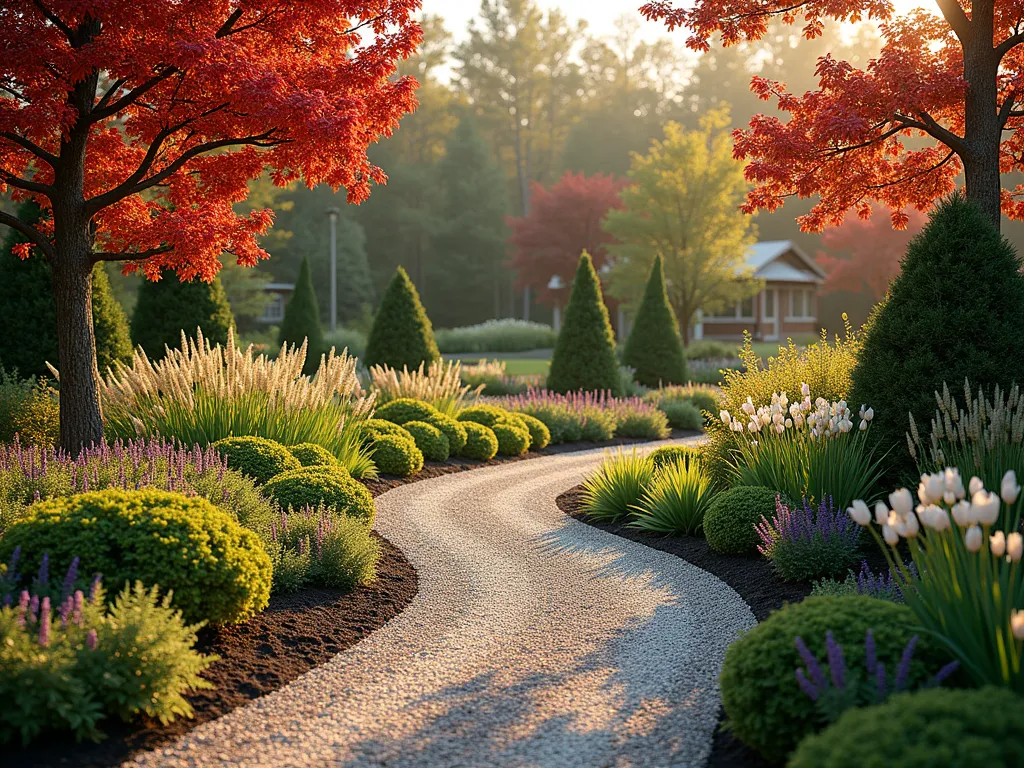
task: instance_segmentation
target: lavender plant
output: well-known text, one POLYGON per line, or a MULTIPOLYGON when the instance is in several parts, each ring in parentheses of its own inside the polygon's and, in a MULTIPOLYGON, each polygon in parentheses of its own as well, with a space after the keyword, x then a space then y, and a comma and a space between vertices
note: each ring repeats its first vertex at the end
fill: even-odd
MULTIPOLYGON (((908 587, 899 572, 883 572, 876 575, 871 570, 866 560, 862 560, 860 570, 856 573, 850 571, 843 581, 827 578, 816 581, 812 589, 812 595, 829 595, 833 596, 854 595, 863 595, 897 603, 904 603, 903 590, 908 587)), ((914 579, 918 576, 916 566, 911 562, 906 566, 914 579)))
POLYGON ((761 542, 757 550, 770 560, 777 573, 786 581, 802 581, 825 577, 835 577, 846 573, 857 559, 860 535, 860 529, 847 515, 835 507, 831 497, 826 497, 815 510, 805 498, 801 506, 794 505, 791 510, 778 496, 776 502, 776 513, 770 521, 763 517, 756 527, 761 542))
POLYGON ((581 440, 595 442, 607 441, 615 437, 638 437, 661 438, 669 434, 667 417, 654 404, 639 397, 615 397, 609 392, 580 392, 564 394, 531 388, 522 394, 493 399, 492 403, 511 411, 525 413, 539 419, 548 427, 552 436, 552 444, 581 440))
MULTIPOLYGON (((848 709, 882 703, 890 696, 907 690, 913 657, 918 640, 917 634, 911 637, 904 649, 893 678, 888 680, 885 664, 878 660, 874 637, 869 627, 865 636, 865 675, 863 679, 850 673, 845 662, 841 645, 836 641, 831 631, 826 632, 827 673, 799 635, 795 639, 795 645, 805 668, 796 668, 795 677, 800 690, 813 702, 824 724, 833 723, 848 709)), ((927 688, 939 686, 959 668, 959 662, 951 661, 940 669, 935 676, 922 687, 927 688)))

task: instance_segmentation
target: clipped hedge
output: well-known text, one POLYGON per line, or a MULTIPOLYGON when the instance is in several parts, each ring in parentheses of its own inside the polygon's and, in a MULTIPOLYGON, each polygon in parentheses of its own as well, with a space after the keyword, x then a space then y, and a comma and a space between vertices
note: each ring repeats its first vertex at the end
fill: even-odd
POLYGON ((425 459, 442 462, 447 460, 450 454, 449 438, 436 427, 428 423, 419 421, 411 421, 405 423, 403 427, 411 434, 417 447, 422 453, 425 459))
POLYGON ((488 405, 475 405, 463 409, 458 413, 456 418, 461 422, 473 422, 481 424, 488 427, 492 427, 499 423, 510 421, 511 413, 504 409, 496 406, 488 405))
POLYGON ((380 472, 403 477, 414 475, 422 469, 424 456, 412 438, 407 439, 396 435, 391 434, 377 436, 372 442, 373 452, 372 459, 380 472))
POLYGON ((711 548, 720 554, 743 555, 755 552, 760 539, 755 527, 761 520, 762 516, 770 520, 775 512, 777 491, 762 487, 740 486, 718 494, 713 500, 705 513, 703 525, 705 536, 711 548))
MULTIPOLYGON (((722 701, 730 728, 736 737, 772 762, 782 762, 803 737, 821 727, 822 722, 815 705, 798 687, 794 671, 803 665, 795 645, 795 638, 800 636, 818 660, 826 660, 826 632, 830 631, 843 650, 848 679, 865 678, 865 634, 870 627, 874 636, 878 661, 894 674, 917 621, 908 607, 865 596, 812 597, 777 611, 728 647, 720 679, 722 701)), ((912 688, 925 684, 950 658, 938 644, 921 635, 910 668, 908 683, 912 688)))
POLYGON ((459 455, 465 458, 484 460, 490 460, 495 456, 498 450, 498 440, 494 432, 488 427, 476 422, 469 421, 462 423, 467 435, 467 441, 459 455))
POLYGON ((363 436, 365 441, 371 442, 381 435, 389 435, 396 436, 411 441, 413 440, 412 435, 400 425, 381 419, 375 419, 366 420, 363 425, 363 436))
POLYGON ((439 413, 434 406, 426 402, 412 398, 397 398, 377 407, 375 411, 375 418, 402 425, 410 421, 426 421, 432 416, 439 413))
POLYGON ((501 422, 494 425, 491 429, 498 441, 498 454, 504 456, 518 456, 527 452, 530 447, 530 433, 526 428, 510 423, 501 422))
POLYGON ((452 417, 445 414, 435 413, 423 421, 439 429, 446 437, 449 443, 450 455, 460 455, 466 444, 467 438, 466 429, 459 421, 452 417))
POLYGON ((550 445, 551 441, 551 433, 547 426, 539 419, 529 415, 520 413, 512 414, 526 427, 530 435, 530 450, 542 450, 550 445))
POLYGON ((288 446, 287 449, 299 462, 303 467, 314 466, 333 466, 338 465, 338 461, 334 455, 324 447, 314 443, 307 442, 292 446, 288 446))
POLYGON ((416 289, 405 270, 399 266, 383 295, 368 338, 363 362, 368 366, 383 365, 399 370, 405 367, 413 371, 422 363, 430 363, 440 358, 431 323, 423 307, 416 289))
POLYGON ((275 476, 287 471, 300 468, 302 464, 286 447, 270 439, 252 436, 224 438, 213 443, 214 448, 226 458, 229 468, 239 471, 259 484, 264 484, 275 476))
POLYGON ((341 465, 302 467, 285 472, 275 477, 262 487, 262 493, 278 503, 281 507, 294 509, 311 508, 323 505, 349 517, 355 518, 371 525, 375 515, 375 508, 372 497, 366 487, 352 478, 341 465))
POLYGON ((112 589, 135 581, 173 591, 173 604, 190 624, 205 620, 217 625, 241 622, 267 607, 272 579, 271 562, 257 534, 242 527, 233 518, 203 498, 150 489, 140 490, 109 489, 38 502, 8 528, 0 542, 0 562, 7 562, 16 546, 21 548, 22 571, 37 570, 44 552, 49 554, 51 572, 64 572, 74 558, 79 556, 81 573, 100 573, 112 589))

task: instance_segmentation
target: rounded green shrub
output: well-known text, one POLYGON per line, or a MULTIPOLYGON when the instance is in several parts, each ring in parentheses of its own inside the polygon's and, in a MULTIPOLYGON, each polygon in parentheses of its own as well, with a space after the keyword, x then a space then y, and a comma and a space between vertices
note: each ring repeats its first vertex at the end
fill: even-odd
POLYGON ((371 442, 378 437, 382 435, 393 435, 411 441, 413 439, 411 434, 401 426, 395 423, 381 419, 374 418, 364 422, 362 428, 365 441, 371 442))
POLYGON ((919 426, 927 426, 936 409, 935 393, 942 391, 943 382, 956 389, 968 378, 973 388, 989 391, 996 384, 1007 390, 1012 384, 1024 382, 1024 277, 1021 273, 1021 260, 1011 245, 973 203, 956 194, 941 202, 934 210, 927 226, 910 242, 900 272, 891 284, 887 299, 872 314, 865 331, 847 399, 855 413, 862 403, 872 407, 875 414, 870 434, 883 451, 895 446, 892 458, 902 457, 904 468, 915 468, 905 448, 910 412, 919 426))
POLYGON ((165 491, 109 489, 39 502, 30 507, 24 517, 12 524, 0 540, 0 561, 6 562, 15 548, 20 546, 23 570, 37 569, 44 552, 49 554, 52 572, 63 572, 77 555, 82 573, 100 573, 111 588, 138 581, 149 587, 159 585, 162 591, 173 590, 173 604, 189 622, 208 621, 215 624, 242 622, 267 606, 272 580, 271 562, 257 534, 245 528, 205 499, 165 491))
POLYGON ((434 406, 426 402, 410 398, 397 398, 377 407, 375 411, 375 418, 402 425, 409 421, 425 421, 438 412, 434 406))
POLYGON ((461 422, 473 422, 481 424, 488 427, 492 427, 496 424, 510 421, 511 413, 504 409, 496 406, 488 405, 475 405, 463 409, 457 414, 456 418, 461 422))
POLYGON ((314 466, 333 466, 338 464, 336 457, 329 451, 321 445, 307 442, 292 446, 288 446, 287 449, 299 462, 303 467, 314 466))
POLYGON ((498 440, 494 432, 490 428, 476 422, 462 422, 467 434, 467 441, 459 455, 465 458, 484 460, 490 460, 495 456, 498 450, 498 440))
POLYGON ((518 420, 522 422, 529 432, 531 440, 530 445, 530 450, 542 450, 551 444, 551 433, 547 426, 540 420, 527 414, 518 413, 514 413, 518 420))
POLYGON ((619 395, 622 387, 614 337, 598 277, 589 255, 585 251, 580 258, 561 330, 556 343, 546 384, 549 390, 562 393, 578 391, 610 391, 619 395))
MULTIPOLYGON (((843 650, 848 679, 865 679, 865 635, 870 628, 875 640, 877 660, 894 673, 917 622, 912 612, 905 606, 865 596, 847 597, 811 597, 799 603, 786 606, 746 633, 728 648, 720 679, 722 701, 730 728, 736 737, 772 762, 782 762, 803 737, 820 727, 822 722, 815 705, 799 688, 795 675, 802 662, 795 645, 798 635, 822 664, 826 658, 826 634, 829 630, 843 650)), ((949 655, 935 642, 921 635, 911 663, 908 681, 910 688, 924 685, 949 659, 949 655)))
POLYGON ((662 258, 659 253, 655 258, 641 303, 638 309, 623 352, 623 363, 635 370, 634 378, 640 384, 650 387, 656 387, 668 384, 684 384, 687 380, 686 361, 677 321, 666 292, 662 258))
POLYGON ((447 437, 449 445, 450 455, 459 455, 466 444, 467 438, 466 429, 459 421, 452 417, 445 414, 436 413, 423 421, 437 428, 447 437))
POLYGON ((414 475, 422 469, 424 456, 412 438, 408 439, 394 435, 381 435, 372 442, 373 452, 372 459, 380 472, 403 477, 414 475))
POLYGON ((229 467, 251 478, 261 485, 283 472, 301 467, 300 461, 286 447, 275 441, 255 436, 223 438, 213 444, 214 448, 226 458, 229 467))
POLYGON ((976 690, 931 689, 897 695, 879 705, 848 710, 830 727, 803 740, 788 761, 789 768, 884 768, 927 768, 943 766, 1007 767, 1021 765, 1024 749, 1024 731, 1020 726, 1020 714, 1024 705, 1024 699, 1009 690, 989 687, 976 690))
POLYGON ((518 456, 528 452, 530 445, 530 433, 526 428, 510 423, 498 422, 491 429, 498 441, 498 454, 504 456, 518 456))
POLYGON ((712 501, 705 513, 703 525, 705 536, 711 548, 720 554, 743 555, 755 552, 760 539, 755 527, 763 517, 770 520, 776 509, 776 491, 763 487, 739 486, 718 494, 712 501))
POLYGON ((440 358, 431 323, 421 302, 417 291, 405 270, 400 265, 383 295, 368 338, 364 358, 366 366, 383 365, 399 370, 406 368, 413 371, 422 363, 430 363, 440 358))
POLYGON ((673 429, 690 430, 700 430, 704 423, 703 413, 690 401, 665 399, 658 404, 658 409, 666 415, 669 424, 673 429))
POLYGON ((279 474, 262 487, 263 494, 278 503, 281 507, 295 510, 323 505, 352 518, 360 519, 368 525, 372 524, 375 513, 374 501, 367 488, 356 480, 341 466, 312 466, 298 468, 279 474))
POLYGON ((425 458, 434 461, 446 461, 451 453, 448 438, 437 427, 425 422, 411 421, 405 423, 403 428, 412 435, 416 445, 420 450, 425 458))
POLYGON ((700 460, 700 447, 695 445, 672 445, 658 448, 653 451, 648 455, 650 460, 654 463, 656 469, 660 469, 665 466, 672 463, 682 463, 687 466, 691 463, 700 460))

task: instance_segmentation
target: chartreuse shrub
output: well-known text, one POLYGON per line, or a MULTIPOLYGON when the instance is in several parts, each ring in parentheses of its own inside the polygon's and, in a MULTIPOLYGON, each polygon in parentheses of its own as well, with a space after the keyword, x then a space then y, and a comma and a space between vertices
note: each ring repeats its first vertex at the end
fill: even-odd
POLYGON ((663 439, 670 435, 667 414, 636 397, 623 400, 611 410, 615 419, 614 433, 616 437, 621 437, 651 439, 663 439))
POLYGON ((424 363, 429 364, 440 358, 430 321, 423 307, 416 289, 405 270, 400 265, 383 295, 368 338, 364 359, 366 366, 385 366, 397 370, 407 369, 414 370, 424 363))
POLYGON ((318 444, 312 443, 300 443, 302 444, 287 447, 288 452, 298 460, 302 467, 323 465, 324 466, 333 466, 338 464, 337 459, 327 450, 318 444))
POLYGON ((893 766, 913 768, 937 766, 1017 766, 1024 751, 1024 732, 1019 725, 1024 699, 1007 690, 990 687, 972 690, 932 689, 898 695, 879 705, 849 710, 830 727, 801 741, 787 763, 790 768, 863 768, 871 766, 893 766))
POLYGON ((18 435, 23 443, 43 447, 54 446, 59 440, 59 394, 43 379, 36 383, 18 405, 11 419, 11 430, 18 435))
POLYGON ((644 386, 655 387, 670 384, 684 384, 687 380, 686 360, 676 318, 666 292, 662 258, 659 253, 655 258, 641 303, 638 309, 623 352, 623 363, 635 370, 634 379, 644 386))
POLYGON ((467 440, 467 435, 465 427, 457 420, 451 416, 439 413, 437 413, 422 421, 426 423, 430 424, 438 429, 447 437, 450 451, 450 455, 460 455, 466 444, 467 440))
POLYGON ((929 224, 910 242, 899 274, 891 284, 886 301, 875 310, 866 326, 862 352, 853 371, 849 400, 853 403, 870 403, 878 414, 872 437, 885 449, 904 446, 909 414, 924 424, 935 410, 935 392, 941 391, 944 381, 956 385, 968 378, 975 387, 989 388, 998 384, 1007 390, 1013 383, 1024 381, 1024 278, 1021 274, 1021 261, 1015 250, 973 203, 956 193, 940 203, 932 212, 929 224))
MULTIPOLYGON (((867 629, 872 630, 877 663, 883 664, 890 674, 896 673, 905 649, 914 633, 915 617, 906 607, 868 597, 841 597, 812 597, 777 611, 728 647, 720 678, 721 695, 728 726, 735 736, 771 762, 782 762, 802 738, 823 726, 816 703, 801 691, 795 672, 804 662, 794 640, 799 636, 816 659, 826 658, 826 633, 831 632, 835 642, 842 646, 848 678, 866 679, 867 659, 865 641, 867 629)), ((921 636, 906 674, 908 687, 920 687, 951 659, 937 643, 921 636)))
MULTIPOLYGON (((706 469, 701 463, 694 461, 673 461, 656 470, 654 475, 638 503, 632 507, 633 520, 629 525, 640 529, 659 533, 693 535, 702 531, 704 515, 713 497, 713 487, 706 469)), ((648 459, 653 466, 655 461, 648 459)))
POLYGON ((301 462, 284 446, 272 440, 250 436, 226 438, 213 443, 214 448, 225 457, 229 468, 239 471, 259 484, 263 484, 283 472, 303 466, 301 462))
POLYGON ((375 418, 401 425, 409 421, 424 421, 439 412, 429 403, 411 398, 396 398, 376 408, 375 413, 375 418))
POLYGON ((199 676, 217 657, 201 655, 193 650, 199 625, 187 625, 172 603, 172 594, 159 595, 157 586, 126 585, 109 605, 98 579, 86 597, 81 590, 69 591, 60 601, 23 591, 0 611, 0 697, 7 704, 0 708, 0 744, 19 738, 24 745, 47 732, 70 731, 76 739, 98 741, 104 737, 99 727, 108 716, 128 720, 140 713, 166 724, 180 717, 192 717, 192 709, 184 693, 213 686, 199 676))
POLYGON ((404 424, 403 428, 410 433, 425 459, 436 461, 446 461, 450 453, 448 438, 436 427, 428 423, 420 421, 411 421, 404 424))
POLYGON ((528 429, 530 436, 530 450, 542 450, 547 447, 551 442, 551 434, 549 429, 541 420, 527 414, 522 413, 514 414, 518 419, 528 429))
POLYGON ((138 297, 131 324, 131 337, 134 345, 142 348, 148 357, 155 360, 164 357, 167 348, 174 349, 181 346, 187 337, 201 329, 202 337, 212 344, 228 344, 229 333, 234 329, 234 319, 223 285, 218 277, 209 283, 199 279, 182 282, 173 270, 166 270, 160 280, 143 280, 139 286, 138 297))
POLYGON ((283 508, 296 510, 323 505, 339 513, 359 520, 368 525, 372 524, 375 513, 375 508, 371 495, 364 485, 354 480, 344 468, 337 466, 309 466, 287 471, 271 479, 261 490, 266 497, 276 502, 283 508))
POLYGON ((208 621, 215 624, 239 623, 264 609, 268 602, 272 578, 271 563, 258 536, 205 499, 166 491, 109 489, 38 502, 8 528, 0 542, 0 561, 7 561, 18 546, 26 570, 37 568, 45 551, 56 568, 63 568, 78 556, 84 571, 103 574, 108 584, 141 583, 174 592, 173 606, 181 610, 186 621, 208 621))
POLYGON ((401 426, 395 423, 381 419, 374 418, 368 420, 363 423, 363 429, 364 439, 371 441, 382 435, 393 435, 411 441, 413 440, 412 435, 401 426))
POLYGON ((461 423, 467 434, 467 440, 460 453, 462 457, 471 459, 484 460, 490 460, 495 456, 498 450, 498 440, 495 434, 490 428, 476 422, 469 421, 461 423))
POLYGON ((304 373, 312 375, 318 368, 320 356, 327 351, 320 322, 320 314, 307 257, 303 257, 294 292, 288 301, 278 335, 278 344, 282 346, 290 344, 300 348, 304 343, 307 349, 304 369, 304 373))
POLYGON ((530 434, 527 428, 510 421, 502 421, 490 427, 498 442, 498 454, 504 456, 518 456, 528 452, 530 445, 530 434))
POLYGON ((700 446, 692 445, 672 445, 658 448, 648 454, 656 469, 661 469, 675 463, 682 463, 686 465, 700 461, 701 451, 700 446))
POLYGON ((424 457, 414 440, 392 434, 385 434, 375 438, 372 443, 374 462, 380 472, 403 477, 414 475, 422 469, 424 457))
POLYGON ((596 472, 585 480, 582 493, 583 509, 588 516, 599 521, 613 522, 629 515, 641 502, 646 490, 655 477, 655 464, 648 458, 633 451, 627 454, 620 450, 614 454, 609 454, 596 472))
POLYGON ((546 388, 559 393, 582 391, 610 391, 617 394, 622 389, 614 337, 598 278, 589 255, 585 251, 580 258, 565 316, 554 350, 546 388))
POLYGON ((464 409, 459 412, 456 417, 459 421, 464 422, 472 421, 490 427, 502 422, 517 421, 519 415, 514 415, 506 409, 492 405, 475 405, 464 409))
POLYGON ((703 525, 704 534, 711 548, 720 554, 743 555, 755 552, 761 540, 756 527, 763 517, 770 518, 776 509, 777 491, 762 487, 740 486, 718 494, 711 502, 706 510, 703 525))

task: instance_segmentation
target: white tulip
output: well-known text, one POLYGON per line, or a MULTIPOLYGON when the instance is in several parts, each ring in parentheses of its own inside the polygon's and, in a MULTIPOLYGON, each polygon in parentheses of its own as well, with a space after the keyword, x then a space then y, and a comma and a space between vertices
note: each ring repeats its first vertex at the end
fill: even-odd
POLYGON ((868 427, 868 423, 867 420, 862 419, 860 422, 859 426, 859 430, 862 431, 866 431, 868 427))
POLYGON ((979 477, 973 476, 969 482, 968 489, 971 496, 984 488, 983 482, 979 477))
POLYGON ((977 522, 972 506, 968 501, 964 500, 956 503, 951 509, 954 520, 958 526, 963 527, 969 526, 977 522))
MULTIPOLYGON (((964 498, 966 494, 960 474, 958 469, 954 468, 947 468, 944 473, 944 486, 947 492, 953 493, 956 499, 960 499, 964 498)), ((946 502, 951 505, 954 502, 946 502)))
POLYGON ((999 558, 1005 554, 1006 550, 1006 538, 1003 531, 996 531, 994 534, 990 535, 990 549, 993 556, 999 558))
POLYGON ((947 506, 951 506, 956 503, 957 499, 956 494, 953 492, 948 490, 943 493, 943 500, 947 506))
POLYGON ((906 538, 912 538, 918 535, 920 527, 916 514, 910 514, 899 523, 897 527, 897 532, 902 536, 906 538))
POLYGON ((949 514, 944 508, 936 505, 932 505, 926 508, 924 512, 919 512, 918 515, 923 525, 939 532, 949 529, 951 526, 949 514))
POLYGON ((911 492, 905 488, 901 488, 896 491, 889 494, 889 502, 893 509, 901 516, 905 516, 913 511, 913 498, 911 492))
POLYGON ((873 408, 869 407, 865 410, 863 417, 868 422, 872 421, 874 415, 873 408))
POLYGON ((925 505, 938 503, 943 500, 943 496, 945 488, 944 476, 940 473, 922 475, 918 490, 918 497, 925 505))
POLYGON ((968 529, 964 537, 964 542, 966 549, 970 552, 978 552, 982 545, 982 531, 980 527, 976 525, 972 525, 968 529))
POLYGON ((972 515, 977 522, 983 525, 992 525, 998 520, 1000 511, 1000 498, 995 494, 981 490, 974 494, 971 499, 972 515))
POLYGON ((858 525, 865 526, 869 525, 871 521, 871 512, 863 500, 855 500, 847 511, 850 516, 858 525))
POLYGON ((811 407, 811 402, 809 396, 805 396, 805 397, 800 404, 800 409, 805 412, 810 411, 811 407))
POLYGON ((753 415, 756 411, 754 406, 750 397, 748 396, 747 400, 741 405, 741 409, 748 415, 753 415))
POLYGON ((1020 562, 1024 549, 1024 537, 1018 532, 1010 533, 1006 538, 1006 547, 1007 555, 1013 563, 1020 562))
POLYGON ((730 413, 726 410, 722 410, 720 413, 720 418, 723 424, 728 426, 731 422, 731 417, 730 413))
POLYGON ((877 502, 875 506, 875 520, 878 525, 883 525, 887 522, 889 511, 883 502, 877 502))
POLYGON ((809 397, 810 393, 810 389, 808 384, 802 381, 800 390, 803 397, 809 397))
POLYGON ((899 535, 895 528, 889 525, 885 525, 882 529, 883 538, 889 546, 894 547, 899 543, 899 535))
POLYGON ((774 425, 774 429, 776 430, 778 434, 782 434, 785 430, 785 425, 781 423, 774 425))
POLYGON ((771 414, 767 410, 760 413, 760 419, 763 425, 768 425, 771 421, 771 414))
POLYGON ((1017 499, 1022 488, 1017 483, 1016 475, 1014 470, 1008 470, 1002 479, 1001 485, 1000 496, 1008 505, 1012 505, 1017 499))
POLYGON ((853 424, 850 420, 844 418, 844 419, 840 421, 838 425, 839 431, 845 434, 851 431, 853 424))
POLYGON ((735 432, 743 432, 744 427, 742 423, 738 420, 734 420, 730 425, 730 429, 735 432))
POLYGON ((1020 640, 1024 640, 1024 611, 1016 610, 1011 611, 1010 623, 1012 633, 1015 639, 1020 640))
POLYGON ((759 431, 761 427, 760 423, 752 420, 747 426, 748 431, 752 433, 759 431))

